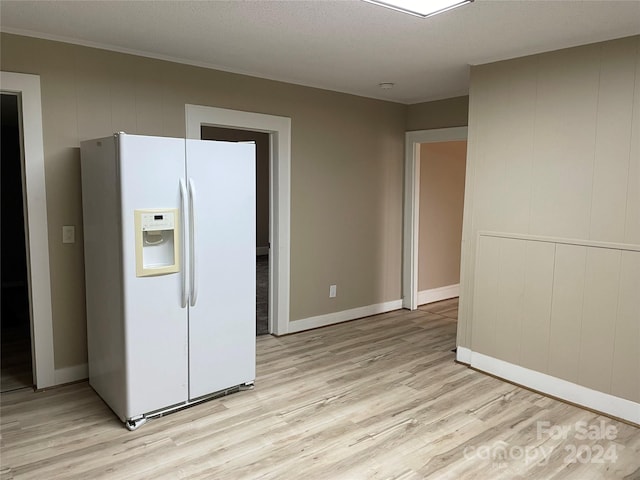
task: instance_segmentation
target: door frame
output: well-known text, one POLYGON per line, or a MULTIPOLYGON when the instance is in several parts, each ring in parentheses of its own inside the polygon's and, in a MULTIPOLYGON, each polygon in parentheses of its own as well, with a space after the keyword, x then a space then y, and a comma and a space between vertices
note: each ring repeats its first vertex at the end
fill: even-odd
POLYGON ((403 259, 402 296, 403 308, 414 310, 418 308, 418 247, 420 190, 419 186, 420 172, 420 144, 427 143, 468 140, 468 127, 452 127, 448 128, 405 132, 405 181, 403 227, 403 259))
POLYGON ((198 105, 185 104, 186 139, 201 139, 201 125, 264 132, 270 134, 270 174, 269 239, 270 243, 269 260, 269 332, 275 335, 283 335, 288 333, 289 323, 290 269, 290 205, 291 121, 290 117, 285 117, 198 105))
POLYGON ((19 112, 21 116, 21 158, 24 182, 26 244, 27 252, 27 272, 30 312, 33 377, 33 381, 38 390, 55 385, 53 330, 50 275, 48 228, 46 204, 45 174, 40 80, 39 75, 25 74, 1 71, 0 76, 1 88, 3 92, 14 93, 19 96, 19 112))

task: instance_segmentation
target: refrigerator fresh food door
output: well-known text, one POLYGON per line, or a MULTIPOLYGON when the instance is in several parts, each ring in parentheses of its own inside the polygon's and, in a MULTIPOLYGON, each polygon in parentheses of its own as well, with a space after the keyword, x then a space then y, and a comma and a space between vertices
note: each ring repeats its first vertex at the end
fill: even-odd
MULTIPOLYGON (((182 280, 185 265, 183 258, 178 272, 146 276, 136 276, 136 255, 140 255, 140 248, 136 248, 136 237, 140 242, 140 222, 136 223, 136 211, 155 212, 159 215, 173 215, 171 224, 164 233, 170 235, 173 242, 182 242, 182 225, 180 183, 185 173, 185 141, 180 139, 119 134, 119 157, 122 221, 126 373, 126 418, 186 402, 188 393, 187 378, 187 308, 181 306, 182 280)), ((157 235, 145 241, 144 248, 161 250, 170 237, 157 235)), ((180 244, 176 252, 183 252, 180 244)))
POLYGON ((255 378, 255 262, 256 248, 255 217, 255 145, 221 142, 186 140, 188 189, 191 205, 189 216, 191 235, 189 333, 189 398, 193 399, 247 382, 253 382, 255 378))

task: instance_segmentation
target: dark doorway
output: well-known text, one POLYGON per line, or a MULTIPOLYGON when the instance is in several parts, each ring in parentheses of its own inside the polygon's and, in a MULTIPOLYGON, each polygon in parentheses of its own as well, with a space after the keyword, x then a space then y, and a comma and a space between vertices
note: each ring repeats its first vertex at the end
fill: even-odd
POLYGON ((256 335, 269 334, 268 301, 269 295, 269 200, 270 178, 269 174, 270 154, 270 137, 269 133, 208 126, 201 126, 201 139, 206 140, 241 142, 255 142, 256 146, 256 335))
POLYGON ((2 93, 0 106, 1 118, 0 144, 1 148, 0 174, 1 180, 1 342, 1 368, 0 391, 4 392, 33 386, 31 337, 30 332, 29 298, 23 187, 23 173, 21 157, 20 112, 20 104, 18 95, 2 93))

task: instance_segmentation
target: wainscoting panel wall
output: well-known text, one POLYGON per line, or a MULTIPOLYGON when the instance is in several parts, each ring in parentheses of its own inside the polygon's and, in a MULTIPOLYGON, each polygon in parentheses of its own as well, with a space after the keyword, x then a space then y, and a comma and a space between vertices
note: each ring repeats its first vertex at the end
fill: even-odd
POLYGON ((516 381, 551 393, 578 402, 590 391, 592 409, 618 402, 617 414, 640 420, 640 353, 640 186, 640 36, 636 36, 471 67, 468 142, 458 336, 459 360, 489 366, 495 360, 491 373, 516 381))
POLYGON ((555 245, 549 242, 525 242, 526 271, 523 298, 523 310, 521 330, 522 336, 520 351, 520 365, 533 370, 546 371, 549 347, 551 312, 551 303, 554 273, 555 245))
POLYGON ((621 255, 620 280, 619 296, 615 329, 612 376, 611 382, 611 393, 616 396, 640 402, 640 261, 640 252, 623 251, 621 255))
POLYGON ((586 246, 558 245, 556 248, 550 329, 548 370, 546 373, 576 383, 578 378, 580 327, 584 296, 584 275, 586 264, 586 246))
POLYGON ((500 266, 500 240, 491 237, 481 236, 478 241, 478 248, 476 274, 476 288, 474 305, 475 307, 471 346, 473 351, 483 352, 491 356, 495 356, 495 319, 497 315, 498 297, 498 277, 496 273, 500 266))
POLYGON ((604 319, 608 317, 613 319, 617 318, 617 308, 620 284, 619 280, 621 251, 616 249, 598 248, 587 248, 585 278, 585 290, 579 344, 580 348, 577 383, 599 391, 611 393, 611 379, 613 364, 613 358, 615 331, 604 319))
POLYGON ((581 244, 572 240, 537 237, 513 236, 482 231, 478 240, 474 303, 476 307, 471 351, 549 375, 595 390, 640 403, 640 387, 637 372, 640 361, 640 252, 637 247, 612 244, 581 244))

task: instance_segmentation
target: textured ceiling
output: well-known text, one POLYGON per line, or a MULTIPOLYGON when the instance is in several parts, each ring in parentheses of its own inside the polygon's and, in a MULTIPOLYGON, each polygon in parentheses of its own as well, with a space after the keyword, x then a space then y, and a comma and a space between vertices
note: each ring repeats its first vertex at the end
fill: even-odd
POLYGON ((569 0, 480 0, 437 16, 423 19, 357 0, 261 1, 23 1, 1 0, 0 5, 0 26, 3 31, 54 39, 210 67, 223 70, 409 104, 466 94, 468 90, 469 65, 478 64, 632 35, 640 33, 640 0, 569 0), (390 90, 382 90, 378 86, 383 81, 397 84, 390 90))

